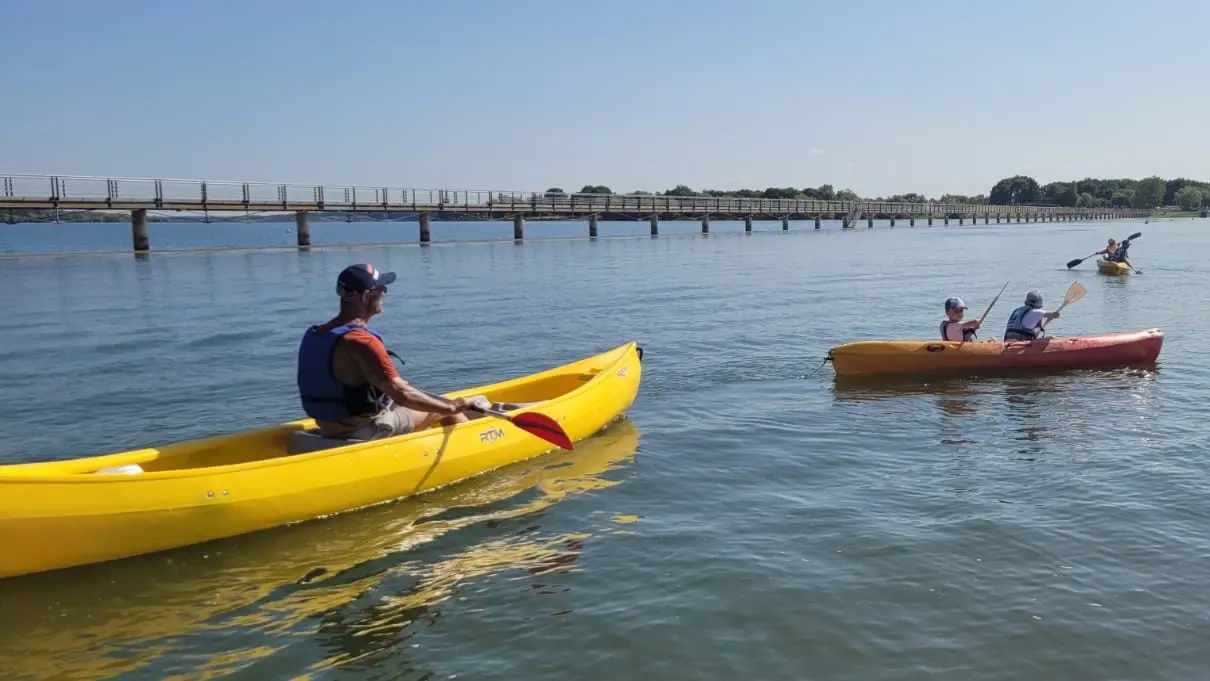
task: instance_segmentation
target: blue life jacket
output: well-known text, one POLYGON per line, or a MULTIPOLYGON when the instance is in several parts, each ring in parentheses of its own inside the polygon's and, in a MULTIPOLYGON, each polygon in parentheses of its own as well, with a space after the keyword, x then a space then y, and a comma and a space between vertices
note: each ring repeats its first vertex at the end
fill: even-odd
POLYGON ((1041 329, 1033 329, 1024 327, 1023 320, 1025 314, 1034 309, 1024 305, 1013 310, 1008 320, 1004 337, 1004 341, 1021 340, 1032 340, 1043 337, 1046 333, 1041 329))
POLYGON ((1118 262, 1124 262, 1127 256, 1127 252, 1129 247, 1129 242, 1125 242, 1120 243, 1114 253, 1107 258, 1109 261, 1118 262))
POLYGON ((332 359, 337 345, 345 334, 354 329, 364 329, 382 341, 382 336, 371 328, 357 325, 343 325, 322 333, 317 326, 310 327, 303 336, 299 350, 297 381, 302 407, 307 416, 317 420, 339 421, 356 416, 373 416, 390 405, 390 399, 369 382, 352 386, 339 382, 332 372, 332 359))
MULTIPOLYGON (((948 319, 944 319, 940 325, 941 340, 948 341, 947 332, 948 325, 953 323, 960 324, 963 322, 954 322, 948 319)), ((976 338, 976 333, 974 329, 963 329, 963 342, 970 342, 976 338)))

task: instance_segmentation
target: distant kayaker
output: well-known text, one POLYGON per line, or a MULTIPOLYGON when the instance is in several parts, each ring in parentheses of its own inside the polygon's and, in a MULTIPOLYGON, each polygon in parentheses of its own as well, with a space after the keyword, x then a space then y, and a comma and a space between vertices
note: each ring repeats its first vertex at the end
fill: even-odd
POLYGON ((1130 244, 1130 240, 1124 240, 1114 251, 1113 253, 1106 256, 1107 260, 1118 262, 1122 262, 1132 267, 1128 260, 1127 255, 1130 244))
POLYGON ((1024 305, 1013 310, 1008 320, 1004 337, 1004 341, 1025 340, 1034 340, 1045 336, 1044 322, 1060 317, 1060 312, 1048 312, 1043 310, 1043 294, 1037 290, 1032 290, 1026 294, 1024 305))
POLYGON ((398 375, 379 333, 367 326, 369 319, 383 311, 383 299, 397 275, 392 272, 380 272, 367 263, 346 267, 337 278, 336 291, 340 299, 340 312, 326 323, 308 328, 300 344, 297 376, 301 402, 305 413, 316 420, 321 434, 326 437, 369 440, 399 435, 439 424, 452 425, 468 420, 463 412, 472 404, 460 397, 449 402, 432 398, 412 387, 398 375))
POLYGON ((940 323, 941 340, 957 342, 971 342, 977 337, 976 330, 981 325, 978 320, 963 321, 964 312, 967 308, 961 298, 951 297, 944 302, 946 318, 940 323))

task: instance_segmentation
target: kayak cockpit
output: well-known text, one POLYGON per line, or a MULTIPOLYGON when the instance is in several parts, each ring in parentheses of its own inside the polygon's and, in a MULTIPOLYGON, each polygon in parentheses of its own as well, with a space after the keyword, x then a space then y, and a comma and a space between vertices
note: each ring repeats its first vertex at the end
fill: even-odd
MULTIPOLYGON (((315 423, 308 418, 265 428, 89 457, 5 465, 0 466, 0 480, 33 477, 86 476, 93 478, 125 479, 142 475, 227 467, 269 461, 318 451, 359 445, 361 441, 322 437, 314 428, 315 423)), ((558 399, 580 390, 602 376, 602 372, 616 364, 632 347, 630 343, 600 354, 545 371, 471 389, 447 393, 449 397, 483 396, 498 411, 511 411, 558 399)), ((468 411, 466 415, 472 419, 494 418, 475 411, 468 411)))
MULTIPOLYGON (((296 455, 362 443, 367 440, 351 438, 336 438, 323 436, 317 427, 292 431, 289 436, 285 446, 287 455, 296 455)), ((485 405, 497 411, 508 412, 538 403, 497 403, 485 405)), ((484 413, 469 410, 466 414, 470 421, 487 417, 484 413)))

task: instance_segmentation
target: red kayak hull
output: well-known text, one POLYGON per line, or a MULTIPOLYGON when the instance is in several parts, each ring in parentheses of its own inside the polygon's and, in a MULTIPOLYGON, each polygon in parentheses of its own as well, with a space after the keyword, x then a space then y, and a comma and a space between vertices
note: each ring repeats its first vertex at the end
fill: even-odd
POLYGON ((964 343, 944 341, 862 341, 836 346, 828 353, 837 375, 927 375, 982 372, 1005 372, 1040 369, 1058 370, 1108 368, 1154 364, 1162 348, 1164 336, 1162 329, 1151 329, 1066 338, 1054 337, 1031 341, 980 341, 964 343))

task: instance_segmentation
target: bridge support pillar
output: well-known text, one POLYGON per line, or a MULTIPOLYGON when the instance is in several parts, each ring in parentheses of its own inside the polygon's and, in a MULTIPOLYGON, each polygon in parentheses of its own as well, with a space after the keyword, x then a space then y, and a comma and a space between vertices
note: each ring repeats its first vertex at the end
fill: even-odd
POLYGON ((909 219, 909 226, 914 228, 916 220, 914 216, 910 216, 909 219))
POLYGON ((821 228, 821 218, 818 214, 814 219, 814 229, 816 230, 820 230, 821 228))
POLYGON ((296 214, 296 239, 297 245, 301 248, 310 246, 311 242, 309 224, 309 213, 305 211, 298 211, 296 214))
POLYGON ((927 219, 927 222, 928 226, 933 226, 934 222, 934 218, 930 215, 927 219))
POLYGON ((745 219, 745 233, 752 233, 752 227, 753 221, 752 216, 747 216, 745 219))
POLYGON ((419 244, 429 244, 431 241, 431 217, 429 213, 419 213, 419 244))
POLYGON ((524 218, 520 215, 516 215, 513 220, 514 236, 514 240, 519 241, 524 239, 524 218))
POLYGON ((871 217, 867 218, 867 227, 872 229, 874 225, 874 219, 871 215, 871 217))
POLYGON ((989 216, 985 214, 984 219, 984 223, 985 225, 990 223, 990 216, 989 216))
POLYGON ((650 232, 651 236, 658 236, 659 232, 659 220, 658 215, 652 214, 649 219, 650 227, 650 232))
POLYGON ((894 227, 896 223, 896 218, 893 216, 889 218, 889 225, 890 227, 894 227))
POLYGON ((964 225, 965 221, 965 217, 960 215, 958 219, 959 221, 958 225, 959 224, 960 226, 964 225))
POLYGON ((784 216, 782 220, 782 231, 788 231, 789 229, 790 220, 789 216, 784 216))
POLYGON ((594 238, 598 237, 598 216, 595 214, 591 214, 588 219, 589 233, 589 238, 594 238))
POLYGON ((944 217, 944 221, 943 224, 946 226, 950 225, 949 224, 949 217, 948 215, 944 217))
POLYGON ((144 253, 148 251, 150 246, 148 221, 147 216, 147 209, 141 208, 131 210, 131 214, 133 250, 138 253, 144 253))
MULTIPOLYGON (((710 230, 710 219, 708 215, 701 217, 701 234, 708 234, 710 230)), ((656 228, 653 227, 653 231, 656 228)))

